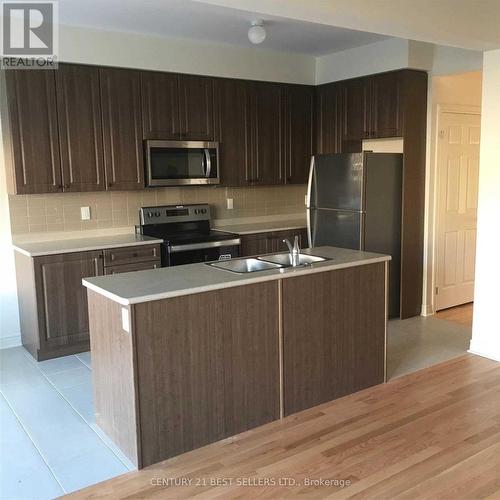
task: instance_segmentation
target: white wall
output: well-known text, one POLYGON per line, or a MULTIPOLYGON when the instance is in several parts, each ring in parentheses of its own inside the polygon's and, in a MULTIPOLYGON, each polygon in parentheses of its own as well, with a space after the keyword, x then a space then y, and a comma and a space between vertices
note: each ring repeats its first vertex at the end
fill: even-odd
POLYGON ((482 66, 482 52, 441 46, 412 40, 407 40, 395 38, 382 41, 347 50, 318 57, 316 61, 316 83, 320 84, 377 73, 405 68, 424 70, 434 75, 440 75, 478 71, 482 66))
POLYGON ((394 70, 408 67, 408 57, 409 45, 408 40, 398 39, 389 39, 363 46, 334 53, 316 58, 316 83, 319 84, 347 79, 380 72, 394 70))
POLYGON ((315 84, 315 57, 307 55, 291 54, 254 47, 239 47, 175 38, 170 38, 118 32, 110 32, 66 26, 61 26, 59 35, 60 39, 60 60, 66 62, 89 63, 99 65, 119 66, 226 77, 245 78, 259 80, 307 84, 315 84))
POLYGON ((447 75, 457 73, 479 71, 482 69, 483 57, 483 52, 471 50, 467 50, 451 47, 435 45, 434 48, 432 72, 435 75, 447 75))
MULTIPOLYGON (((20 331, 17 301, 17 294, 13 253, 11 246, 11 237, 9 211, 2 141, 0 141, 0 260, 1 264, 0 287, 0 348, 9 347, 20 344, 20 331)), ((0 134, 1 132, 1 122, 0 124, 0 134)))
POLYGON ((500 276, 500 133, 500 49, 484 53, 483 72, 483 88, 479 184, 478 230, 477 239, 475 302, 471 351, 500 361, 500 328, 498 319, 500 276))

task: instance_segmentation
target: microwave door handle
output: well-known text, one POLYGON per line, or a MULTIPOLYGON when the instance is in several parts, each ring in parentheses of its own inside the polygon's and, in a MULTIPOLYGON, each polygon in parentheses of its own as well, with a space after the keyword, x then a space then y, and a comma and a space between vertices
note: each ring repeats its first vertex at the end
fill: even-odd
POLYGON ((206 148, 204 149, 204 153, 206 168, 205 177, 208 178, 210 178, 211 170, 211 162, 210 153, 208 148, 206 148))

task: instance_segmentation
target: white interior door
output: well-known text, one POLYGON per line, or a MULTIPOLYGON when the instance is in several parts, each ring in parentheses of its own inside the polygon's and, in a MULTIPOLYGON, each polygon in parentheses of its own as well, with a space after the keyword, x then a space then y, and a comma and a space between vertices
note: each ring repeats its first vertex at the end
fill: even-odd
POLYGON ((436 310, 443 309, 473 301, 474 289, 476 240, 480 126, 480 115, 476 114, 444 112, 440 114, 438 148, 438 200, 437 245, 436 310))

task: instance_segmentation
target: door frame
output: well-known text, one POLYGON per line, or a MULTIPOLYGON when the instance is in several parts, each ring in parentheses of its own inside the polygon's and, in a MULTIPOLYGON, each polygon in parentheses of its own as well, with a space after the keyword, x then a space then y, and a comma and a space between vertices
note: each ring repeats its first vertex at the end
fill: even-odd
POLYGON ((427 220, 428 228, 426 232, 427 240, 427 248, 431 249, 427 265, 428 268, 424 292, 424 296, 431 297, 431 303, 423 305, 422 316, 433 315, 436 311, 437 294, 436 296, 437 270, 438 223, 439 197, 439 177, 440 143, 439 138, 440 126, 442 122, 444 113, 467 114, 482 116, 480 106, 453 104, 437 104, 435 110, 435 124, 434 133, 431 138, 434 146, 431 150, 433 155, 430 162, 429 180, 429 198, 427 207, 429 212, 427 220))

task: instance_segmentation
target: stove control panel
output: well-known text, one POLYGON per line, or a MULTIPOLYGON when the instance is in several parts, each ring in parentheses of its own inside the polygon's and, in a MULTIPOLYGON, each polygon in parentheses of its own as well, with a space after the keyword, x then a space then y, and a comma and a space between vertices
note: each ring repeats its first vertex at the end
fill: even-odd
POLYGON ((140 225, 157 224, 181 222, 199 221, 210 220, 210 207, 206 204, 197 204, 193 205, 173 205, 153 207, 142 207, 139 211, 140 225))

